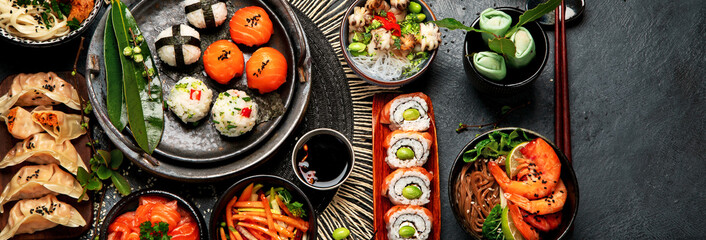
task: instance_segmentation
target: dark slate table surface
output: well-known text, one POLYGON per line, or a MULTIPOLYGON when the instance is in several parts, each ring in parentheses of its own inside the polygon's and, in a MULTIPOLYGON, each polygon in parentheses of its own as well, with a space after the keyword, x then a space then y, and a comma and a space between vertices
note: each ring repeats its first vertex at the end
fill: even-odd
MULTIPOLYGON (((573 164, 580 185, 580 206, 572 238, 583 239, 667 239, 706 238, 706 151, 701 141, 706 125, 706 59, 703 55, 706 50, 706 4, 700 0, 667 1, 598 0, 589 2, 583 19, 567 30, 573 152, 573 164)), ((463 146, 482 130, 473 130, 458 134, 454 130, 460 122, 472 124, 495 121, 502 106, 530 102, 528 106, 512 113, 500 126, 518 126, 534 130, 553 139, 553 63, 552 58, 530 91, 519 97, 500 99, 479 95, 470 85, 464 74, 461 55, 464 33, 460 31, 444 32, 444 43, 431 69, 422 79, 402 90, 407 92, 423 91, 433 99, 436 112, 441 171, 442 223, 442 239, 468 238, 455 221, 448 202, 447 182, 451 164, 463 146)), ((27 49, 0 42, 0 78, 18 72, 63 71, 71 69, 73 57, 79 42, 75 40, 62 47, 43 49, 27 49)), ((524 8, 523 0, 428 0, 438 17, 452 17, 471 23, 483 9, 496 6, 512 6, 524 8)), ((199 207, 206 211, 223 188, 206 185, 188 190, 188 194, 205 194, 215 196, 199 207)), ((546 33, 553 39, 552 30, 546 33)))

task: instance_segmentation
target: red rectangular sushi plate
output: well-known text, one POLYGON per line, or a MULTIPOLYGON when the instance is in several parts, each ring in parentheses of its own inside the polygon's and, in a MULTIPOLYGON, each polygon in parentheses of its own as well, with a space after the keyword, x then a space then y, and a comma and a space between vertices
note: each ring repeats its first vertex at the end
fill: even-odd
MULTIPOLYGON (((372 109, 373 117, 373 190, 374 212, 374 228, 376 232, 375 240, 387 240, 387 233, 386 224, 384 218, 385 213, 393 206, 387 197, 382 196, 382 185, 385 177, 391 173, 391 169, 384 160, 386 156, 386 150, 382 147, 385 137, 391 132, 388 126, 379 123, 380 115, 386 103, 401 94, 376 94, 373 99, 372 109)), ((440 239, 441 226, 440 221, 440 197, 439 176, 438 153, 436 130, 435 120, 432 103, 428 100, 429 111, 428 111, 431 121, 431 127, 427 132, 432 136, 433 140, 429 157, 427 162, 423 167, 433 174, 433 178, 431 181, 431 190, 432 192, 430 202, 423 206, 431 211, 433 216, 432 223, 432 232, 429 239, 436 240, 440 239)))

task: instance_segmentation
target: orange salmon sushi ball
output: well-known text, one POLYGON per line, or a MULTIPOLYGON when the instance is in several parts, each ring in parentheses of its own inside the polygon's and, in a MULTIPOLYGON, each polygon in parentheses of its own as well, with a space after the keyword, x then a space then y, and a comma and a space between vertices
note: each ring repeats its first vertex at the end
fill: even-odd
POLYGON ((229 23, 230 29, 230 33, 232 40, 236 43, 243 44, 251 47, 267 43, 274 31, 273 28, 273 24, 269 16, 264 9, 256 6, 252 6, 239 9, 234 13, 229 23))
POLYGON ((205 51, 203 57, 204 68, 209 77, 221 84, 226 84, 235 77, 238 77, 242 75, 244 68, 244 57, 242 51, 237 46, 237 45, 227 40, 218 40, 210 45, 205 51))
POLYGON ((263 47, 254 52, 248 61, 246 66, 246 70, 248 86, 250 88, 259 90, 260 94, 271 92, 277 89, 286 81, 288 64, 286 59, 280 52, 273 48, 269 47, 263 47))

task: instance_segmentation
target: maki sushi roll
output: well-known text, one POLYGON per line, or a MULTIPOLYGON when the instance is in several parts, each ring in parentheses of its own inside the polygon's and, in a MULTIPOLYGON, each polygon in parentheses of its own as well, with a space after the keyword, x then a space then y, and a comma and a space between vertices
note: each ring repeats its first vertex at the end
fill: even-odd
POLYGON ((252 130, 257 121, 258 107, 254 100, 244 92, 238 90, 232 89, 225 92, 220 93, 215 102, 211 112, 212 114, 212 120, 216 129, 223 135, 229 137, 236 137, 244 134, 252 130))
POLYGON ((267 12, 262 8, 255 6, 248 7, 245 7, 240 9, 234 13, 229 23, 230 29, 230 34, 232 39, 235 43, 242 44, 252 47, 267 43, 274 31, 273 28, 273 24, 267 12))
POLYGON ((167 100, 168 105, 170 110, 185 123, 193 122, 197 122, 207 115, 212 101, 212 91, 201 81, 192 77, 185 77, 178 81, 171 90, 167 100))
POLYGON ((262 47, 253 53, 246 65, 247 81, 249 88, 256 89, 262 94, 274 91, 279 88, 282 84, 286 82, 287 72, 288 67, 286 58, 281 53, 275 49, 270 47, 262 47))
POLYGON ((158 55, 162 61, 173 67, 181 67, 195 63, 200 58, 201 52, 200 44, 201 42, 199 33, 195 29, 183 24, 170 27, 164 30, 157 36, 157 40, 155 43, 155 48, 157 49, 158 55))
POLYGON ((397 130, 414 131, 425 131, 429 129, 430 125, 430 118, 427 114, 429 109, 427 102, 429 101, 429 96, 419 92, 417 93, 403 94, 393 99, 384 106, 379 123, 389 124, 389 128, 393 131, 397 130))
POLYGON ((203 60, 205 72, 213 79, 220 84, 228 84, 234 77, 238 77, 242 75, 244 68, 244 57, 242 52, 237 45, 227 40, 218 40, 210 45, 204 52, 203 60))
POLYGON ((413 167, 411 168, 402 168, 394 171, 384 179, 382 187, 382 195, 388 197, 391 202, 395 205, 424 205, 430 202, 431 190, 430 188, 433 175, 425 169, 420 167, 413 167))
POLYGON ((421 240, 428 239, 432 228, 432 212, 423 207, 410 205, 411 206, 394 206, 385 213, 384 220, 386 224, 388 239, 392 240, 405 239, 416 239, 421 240))
POLYGON ((383 143, 383 147, 387 149, 387 157, 384 159, 391 168, 398 168, 419 167, 425 164, 428 158, 430 149, 431 148, 432 138, 430 134, 425 132, 421 133, 417 132, 405 131, 397 130, 388 135, 383 143))
POLYGON ((228 11, 225 3, 221 0, 185 0, 184 3, 187 20, 194 26, 201 29, 208 28, 214 28, 223 24, 227 17, 228 11))

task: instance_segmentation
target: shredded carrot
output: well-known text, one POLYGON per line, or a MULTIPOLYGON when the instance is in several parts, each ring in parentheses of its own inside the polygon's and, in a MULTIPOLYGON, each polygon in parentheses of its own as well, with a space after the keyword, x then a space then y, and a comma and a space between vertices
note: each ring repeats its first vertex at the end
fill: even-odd
POLYGON ((58 118, 56 114, 47 112, 44 112, 40 113, 35 113, 34 115, 34 119, 41 124, 45 126, 51 127, 55 127, 58 126, 58 118))
MULTIPOLYGON (((254 216, 236 215, 237 216, 233 216, 237 219, 245 219, 241 222, 244 222, 256 224, 265 224, 267 223, 267 219, 263 217, 258 216, 254 216)), ((291 227, 291 229, 285 228, 285 227, 278 224, 274 224, 275 230, 282 235, 288 237, 294 237, 294 235, 292 232, 294 228, 288 225, 287 226, 287 227, 291 227)))
POLYGON ((236 205, 233 205, 237 208, 263 208, 262 202, 256 201, 240 201, 234 204, 236 205))
POLYGON ((243 239, 239 232, 235 230, 230 230, 230 232, 231 240, 234 239, 239 240, 243 240, 243 239))
POLYGON ((252 224, 245 223, 240 222, 238 225, 261 232, 275 239, 279 240, 280 238, 276 233, 272 231, 261 226, 252 224))
MULTIPOLYGON (((282 221, 303 231, 307 231, 309 226, 308 222, 307 222, 303 220, 276 214, 271 215, 275 221, 276 220, 282 221)), ((265 213, 257 212, 242 212, 242 213, 232 216, 236 219, 242 219, 242 217, 241 216, 245 215, 265 217, 266 215, 265 213)))
POLYGON ((282 200, 279 195, 275 197, 277 202, 280 207, 284 212, 287 216, 292 216, 291 212, 289 210, 286 206, 286 205, 282 200))
POLYGON ((266 216, 267 218, 267 222, 268 228, 270 231, 274 231, 274 224, 272 215, 269 203, 263 194, 260 195, 260 200, 261 200, 264 207, 266 216))
POLYGON ((245 199, 249 199, 253 189, 254 183, 252 183, 245 188, 240 196, 240 201, 248 201, 245 199))
POLYGON ((224 228, 220 228, 220 236, 221 240, 227 240, 226 234, 225 233, 224 228))
POLYGON ((15 118, 18 108, 19 107, 14 107, 16 108, 11 109, 7 116, 8 121, 7 122, 8 127, 8 131, 12 132, 16 118, 16 116, 15 118))

